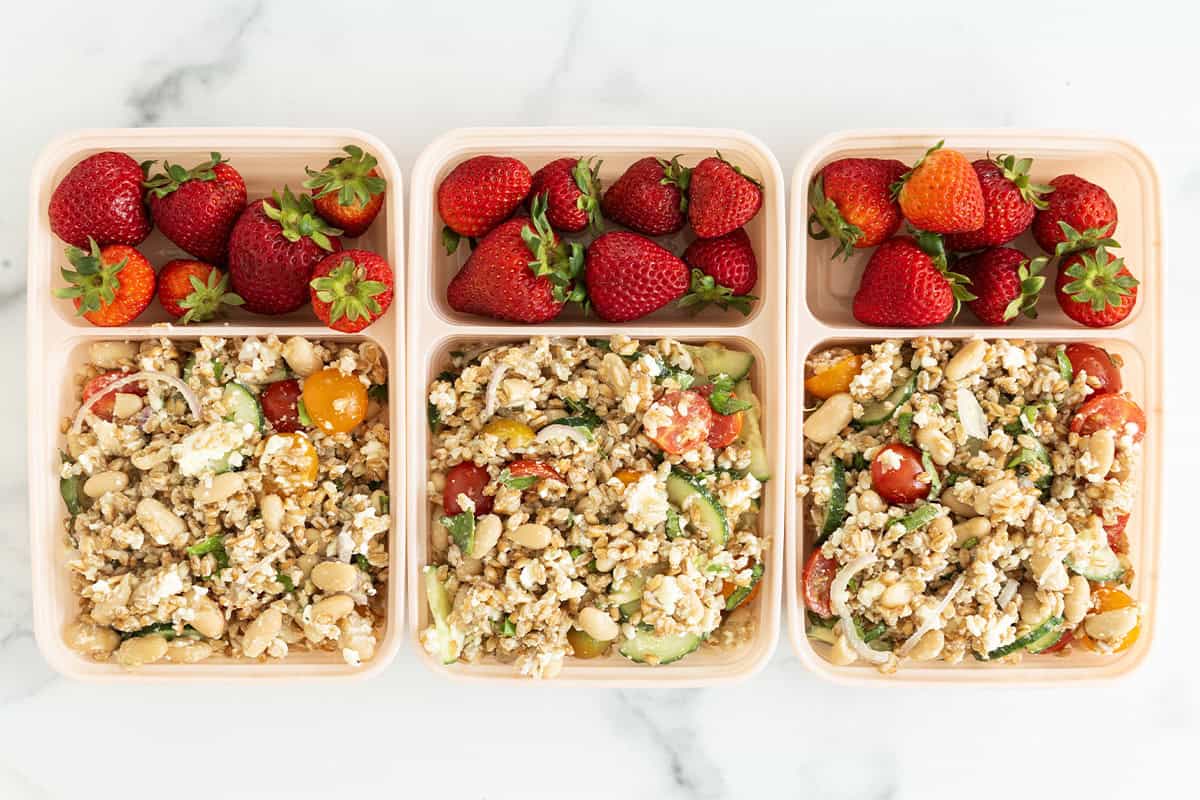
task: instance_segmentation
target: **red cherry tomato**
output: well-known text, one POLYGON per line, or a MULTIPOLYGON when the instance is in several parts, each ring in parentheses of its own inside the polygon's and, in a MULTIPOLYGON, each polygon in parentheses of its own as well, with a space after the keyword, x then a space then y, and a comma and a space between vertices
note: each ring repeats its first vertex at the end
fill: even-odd
POLYGON ((493 497, 483 493, 490 480, 489 472, 484 468, 468 461, 460 463, 450 468, 446 475, 443 496, 444 512, 449 515, 457 515, 463 511, 457 499, 459 495, 465 495, 475 503, 474 513, 477 516, 489 513, 493 505, 493 497))
POLYGON ((810 556, 803 571, 803 594, 806 607, 823 618, 833 617, 830 595, 831 586, 839 567, 836 559, 826 558, 818 547, 810 556))
POLYGON ((565 483, 560 473, 548 464, 540 461, 528 459, 522 459, 511 462, 507 466, 511 477, 523 477, 532 476, 542 479, 554 479, 565 483))
POLYGON ((871 466, 872 486, 884 500, 891 504, 903 504, 912 503, 927 496, 931 484, 916 477, 925 472, 919 450, 900 443, 891 443, 880 449, 873 460, 871 466), (898 459, 899 464, 892 469, 892 464, 898 459))
POLYGON ((1129 514, 1121 514, 1113 524, 1104 526, 1110 548, 1119 553, 1127 551, 1127 541, 1124 533, 1129 519, 1129 514))
MULTIPOLYGON (((132 382, 123 385, 116 389, 109 391, 99 398, 91 408, 91 413, 104 420, 112 420, 117 393, 145 396, 148 390, 141 382, 132 382)), ((85 402, 94 395, 100 393, 110 384, 122 378, 126 377, 128 373, 117 371, 110 371, 98 375, 89 380, 83 389, 81 401, 85 402)))
POLYGON ((647 436, 666 452, 677 455, 696 448, 707 441, 714 415, 707 399, 696 390, 673 390, 666 393, 649 408, 645 415, 653 420, 653 427, 646 427, 647 436))
POLYGON ((1070 431, 1085 437, 1103 428, 1111 430, 1118 437, 1124 435, 1127 424, 1137 426, 1133 436, 1133 441, 1142 441, 1147 425, 1145 414, 1139 406, 1125 396, 1112 394, 1090 396, 1075 414, 1070 423, 1070 431))
POLYGON ((1089 344, 1075 343, 1067 346, 1065 352, 1076 374, 1082 369, 1088 376, 1098 379, 1099 385, 1095 391, 1096 395, 1107 393, 1119 393, 1123 386, 1120 370, 1113 362, 1108 352, 1101 348, 1089 344))
MULTIPOLYGON (((743 412, 738 411, 733 414, 725 415, 713 411, 711 424, 707 440, 710 447, 716 449, 727 447, 736 440, 743 427, 743 412)), ((715 388, 711 383, 695 390, 707 399, 715 388)))
POLYGON ((1066 630, 1062 635, 1058 641, 1053 645, 1039 652, 1039 654, 1048 654, 1060 651, 1072 642, 1074 636, 1072 630, 1066 630))
POLYGON ((276 432, 295 432, 303 428, 300 422, 297 403, 301 395, 301 390, 298 380, 288 379, 269 384, 262 392, 259 399, 264 414, 276 432))

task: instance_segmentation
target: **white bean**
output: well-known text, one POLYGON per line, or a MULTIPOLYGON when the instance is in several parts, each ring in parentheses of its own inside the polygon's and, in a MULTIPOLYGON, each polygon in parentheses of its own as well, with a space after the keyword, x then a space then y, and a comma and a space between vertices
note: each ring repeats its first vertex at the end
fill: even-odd
POLYGON ((277 494, 268 494, 263 496, 259 506, 265 530, 270 533, 278 533, 282 531, 284 516, 284 507, 282 499, 277 494))
POLYGON ((1088 449, 1092 462, 1087 471, 1088 478, 1095 481, 1103 480, 1108 474, 1112 467, 1115 457, 1115 438, 1113 432, 1107 429, 1101 429, 1094 432, 1089 438, 1088 449))
POLYGON ((114 651, 120 645, 120 636, 110 628, 82 622, 76 622, 67 626, 64 632, 64 640, 69 647, 79 652, 91 655, 106 655, 114 651))
POLYGON ((194 616, 190 623, 193 628, 205 637, 215 639, 219 638, 223 635, 225 627, 225 618, 218 604, 206 594, 196 598, 193 603, 194 616))
POLYGON ((526 523, 519 526, 514 530, 506 532, 508 536, 518 544, 529 549, 543 549, 549 545, 551 537, 551 531, 548 526, 534 523, 526 523))
POLYGON ((149 533, 157 545, 164 545, 170 544, 187 532, 186 523, 178 516, 160 501, 154 498, 143 498, 136 507, 135 514, 139 523, 145 531, 149 533))
POLYGON ((830 397, 818 408, 808 416, 803 425, 804 436, 817 444, 824 444, 830 441, 849 425, 853 417, 853 397, 848 393, 839 393, 830 397))
POLYGON ((141 410, 142 406, 142 401, 141 397, 137 395, 118 392, 115 396, 113 411, 113 416, 117 418, 126 419, 133 416, 141 410))
POLYGON ((195 663, 206 659, 212 655, 214 648, 207 642, 184 639, 176 639, 169 644, 165 657, 167 661, 174 663, 195 663))
POLYGON ((89 359, 90 363, 103 369, 115 369, 129 364, 136 358, 138 351, 138 345, 133 342, 103 341, 92 343, 89 348, 89 359))
POLYGON ((908 653, 911 658, 918 661, 929 661, 934 659, 943 651, 945 640, 944 633, 940 630, 935 629, 926 631, 908 653))
POLYGON ((282 625, 282 616, 279 610, 272 607, 265 610, 247 626, 242 639, 242 653, 249 658, 256 658, 261 655, 280 632, 282 625))
POLYGON ((293 372, 302 377, 306 377, 316 372, 321 366, 311 342, 301 336, 295 336, 288 339, 283 346, 282 355, 293 372))
POLYGON ((134 466, 140 470, 145 471, 149 471, 154 467, 167 462, 170 458, 170 447, 157 447, 157 448, 146 450, 140 450, 131 456, 131 461, 134 466))
POLYGON ((1132 606, 1101 613, 1087 618, 1084 623, 1084 629, 1089 637, 1114 645, 1120 643, 1138 623, 1138 612, 1136 607, 1132 606))
POLYGON ((125 473, 118 471, 104 471, 96 474, 87 479, 83 487, 84 494, 92 498, 98 498, 110 492, 122 492, 128 485, 128 477, 125 473))
POLYGON ((953 485, 944 490, 940 498, 940 502, 954 513, 960 516, 967 517, 975 517, 977 514, 973 506, 966 503, 959 497, 954 487, 953 485))
POLYGON ((196 503, 202 505, 222 502, 241 490, 244 486, 244 479, 240 472, 225 472, 212 477, 211 483, 207 486, 201 484, 196 487, 193 496, 196 503))
POLYGON ((943 376, 948 380, 958 382, 982 366, 987 347, 986 341, 979 339, 974 339, 965 343, 946 365, 943 376))
POLYGON ((619 626, 608 614, 594 607, 589 606, 581 610, 578 620, 579 628, 597 641, 611 641, 619 635, 619 626))
POLYGON ((1049 614, 1049 608, 1036 596, 1037 589, 1033 584, 1025 582, 1020 585, 1019 593, 1022 600, 1019 615, 1022 622, 1032 625, 1040 624, 1049 614))
POLYGON ((906 605, 912 598, 914 594, 913 586, 904 581, 900 581, 888 587, 884 592, 879 602, 884 606, 890 608, 900 608, 906 605))
POLYGON ((318 588, 325 592, 344 592, 349 591, 357 585, 359 571, 356 566, 338 561, 326 561, 316 565, 311 571, 311 579, 318 588))
POLYGON ((470 556, 476 559, 481 559, 498 543, 502 530, 502 525, 498 516, 494 514, 488 514, 481 517, 476 523, 473 547, 470 556))
POLYGON ((336 622, 349 614, 354 608, 354 600, 348 594, 336 594, 323 599, 312 606, 312 619, 320 624, 328 624, 336 622))
POLYGON ((917 442, 923 449, 928 451, 933 461, 940 466, 945 466, 953 460, 955 453, 955 447, 947 436, 938 428, 931 426, 926 426, 918 429, 915 438, 917 442))
POLYGON ((127 668, 137 667, 160 660, 167 653, 168 643, 164 637, 157 635, 146 635, 128 639, 120 645, 116 653, 116 659, 118 663, 127 668))
POLYGON ((991 532, 991 522, 985 517, 975 517, 953 526, 957 545, 961 546, 967 541, 972 538, 979 539, 991 532))
POLYGON ((986 516, 991 512, 992 497, 997 496, 1006 496, 1015 494, 1020 491, 1017 481, 1012 478, 1004 478, 977 489, 974 496, 974 508, 978 514, 986 516))
POLYGON ((854 663, 858 657, 856 653, 840 631, 836 634, 834 643, 831 650, 830 660, 834 665, 843 666, 854 663))
POLYGON ((1064 617, 1066 622, 1072 626, 1078 625, 1084 618, 1090 609, 1092 601, 1090 584, 1084 576, 1074 575, 1070 578, 1067 589, 1064 594, 1064 617))

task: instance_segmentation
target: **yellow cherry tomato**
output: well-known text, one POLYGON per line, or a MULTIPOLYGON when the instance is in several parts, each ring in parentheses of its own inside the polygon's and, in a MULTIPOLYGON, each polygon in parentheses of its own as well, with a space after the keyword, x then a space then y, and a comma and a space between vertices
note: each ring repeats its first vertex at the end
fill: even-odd
POLYGON ((351 431, 365 418, 368 402, 367 389, 357 376, 345 375, 335 368, 326 368, 305 379, 302 394, 304 406, 312 423, 326 433, 342 433, 351 431))
POLYGON ((626 486, 636 482, 646 473, 631 469, 621 469, 615 472, 615 476, 626 486))
POLYGON ((600 642, 583 631, 573 627, 567 634, 567 639, 573 650, 573 654, 576 658, 587 659, 593 658, 603 655, 609 646, 609 642, 600 642))
POLYGON ((827 399, 835 395, 849 391, 851 382, 861 369, 863 356, 855 354, 840 359, 830 364, 828 368, 807 378, 804 383, 806 391, 818 398, 827 399))
POLYGON ((487 423, 482 430, 486 434, 491 434, 505 441, 508 447, 512 449, 525 446, 532 442, 535 436, 533 429, 529 426, 516 420, 508 418, 495 418, 487 423))
POLYGON ((260 468, 265 486, 269 491, 290 494, 306 491, 316 485, 319 470, 319 461, 317 451, 311 440, 302 432, 274 433, 266 440, 260 462, 260 468))

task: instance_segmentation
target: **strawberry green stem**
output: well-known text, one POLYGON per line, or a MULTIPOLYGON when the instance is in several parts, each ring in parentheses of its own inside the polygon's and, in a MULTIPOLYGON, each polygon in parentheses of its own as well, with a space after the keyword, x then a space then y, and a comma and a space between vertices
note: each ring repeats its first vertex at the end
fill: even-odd
MULTIPOLYGON (((211 152, 209 160, 198 165, 189 171, 180 165, 164 160, 163 165, 164 172, 154 176, 143 182, 143 187, 160 199, 175 191, 186 182, 192 180, 207 181, 216 180, 215 167, 219 164, 228 162, 217 152, 211 152)), ((143 171, 147 172, 154 161, 143 162, 143 171)))

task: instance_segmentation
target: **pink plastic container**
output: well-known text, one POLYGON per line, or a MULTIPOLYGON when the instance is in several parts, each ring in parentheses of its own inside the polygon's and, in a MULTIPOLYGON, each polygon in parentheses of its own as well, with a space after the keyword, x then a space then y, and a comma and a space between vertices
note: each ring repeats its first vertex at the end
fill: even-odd
MULTIPOLYGON (((787 550, 787 611, 791 641, 804 666, 823 676, 844 683, 1006 684, 1055 684, 1115 678, 1128 674, 1146 658, 1155 634, 1159 550, 1162 528, 1164 418, 1163 409, 1163 329, 1165 277, 1161 189, 1154 163, 1136 146, 1114 138, 1077 132, 998 130, 955 131, 855 131, 831 135, 811 147, 792 175, 789 253, 788 386, 787 550), (835 344, 858 344, 930 334, 950 338, 1019 338, 1043 342, 1090 341, 1123 356, 1125 388, 1144 408, 1148 419, 1135 508, 1127 528, 1136 578, 1131 592, 1144 611, 1140 639, 1128 651, 1112 656, 1093 655, 1075 648, 1069 657, 1026 657, 1020 665, 986 664, 969 659, 957 665, 904 662, 897 673, 886 677, 869 665, 834 666, 827 658, 829 647, 806 638, 800 574, 815 539, 803 503, 795 499, 796 478, 803 472, 804 366, 810 352, 835 344), (1136 308, 1127 320, 1112 329, 1087 329, 1064 316, 1053 297, 1053 272, 1043 293, 1037 321, 1023 317, 1007 328, 980 327, 969 311, 939 328, 914 330, 874 328, 858 323, 851 314, 851 301, 868 256, 858 252, 848 263, 832 260, 834 243, 809 239, 806 230, 809 185, 816 172, 827 163, 843 157, 897 158, 910 164, 943 137, 947 147, 959 150, 971 159, 1006 152, 1034 159, 1033 180, 1044 184, 1057 175, 1072 172, 1106 187, 1119 211, 1116 239, 1123 245, 1117 252, 1141 281, 1136 308)), ((1027 233, 1012 245, 1029 254, 1042 253, 1027 233)))
MULTIPOLYGON (((403 270, 403 185, 400 171, 386 145, 369 135, 351 129, 124 129, 80 131, 50 143, 33 167, 30 198, 27 322, 28 351, 28 450, 30 529, 33 570, 34 629, 39 647, 52 668, 67 676, 81 679, 138 681, 187 679, 352 678, 376 674, 390 662, 400 646, 403 621, 404 505, 391 503, 390 558, 386 627, 374 657, 357 668, 344 663, 339 653, 293 653, 284 659, 261 662, 215 658, 194 664, 151 664, 130 672, 112 662, 98 663, 67 648, 61 633, 79 609, 70 587, 63 534, 64 507, 57 488, 58 451, 63 441, 58 424, 77 410, 72 377, 86 358, 89 343, 108 340, 138 341, 162 337, 190 341, 202 336, 300 336, 330 340, 372 340, 385 352, 389 363, 390 497, 405 496, 400 434, 405 416, 401 341, 404 329, 403 270), (235 308, 227 320, 173 327, 157 300, 131 326, 101 329, 76 316, 70 302, 52 297, 52 289, 63 285, 57 268, 66 263, 63 243, 51 233, 46 211, 52 190, 73 165, 93 153, 111 149, 127 153, 138 161, 163 158, 188 166, 205 161, 211 151, 219 151, 244 177, 251 202, 288 183, 295 192, 301 190, 306 165, 319 169, 346 144, 356 144, 376 156, 388 187, 383 211, 365 235, 352 242, 383 255, 395 269, 397 297, 387 314, 359 335, 350 336, 326 329, 307 307, 283 317, 257 316, 235 308)), ((183 254, 156 231, 138 247, 156 267, 183 254)))
MULTIPOLYGON (((731 652, 703 648, 679 662, 659 667, 634 664, 615 654, 603 660, 567 660, 562 672, 551 683, 620 686, 695 686, 743 679, 761 668, 774 650, 778 635, 783 552, 782 532, 786 491, 784 487, 784 317, 784 202, 782 174, 772 154, 756 139, 736 131, 688 129, 489 128, 451 131, 426 147, 414 166, 411 217, 407 378, 408 408, 425 408, 429 383, 444 367, 448 352, 464 341, 498 343, 538 336, 606 336, 620 332, 635 338, 672 338, 696 344, 714 340, 755 354, 752 380, 763 407, 763 421, 773 479, 766 485, 761 525, 773 537, 762 589, 749 613, 754 615, 757 631, 752 641, 731 652), (692 165, 715 150, 764 183, 764 208, 747 226, 759 263, 758 303, 750 317, 710 308, 693 318, 675 310, 664 310, 630 324, 613 325, 569 311, 549 324, 522 326, 458 314, 449 308, 444 297, 447 284, 466 257, 462 250, 452 257, 445 255, 440 239, 443 223, 437 211, 435 191, 444 176, 461 161, 484 153, 515 156, 533 170, 558 157, 592 155, 602 158, 601 180, 608 185, 634 161, 649 154, 667 158, 680 153, 685 164, 692 165)), ((413 412, 407 419, 408 516, 410 520, 408 576, 410 639, 429 668, 454 679, 525 682, 510 666, 497 663, 443 665, 423 651, 416 637, 430 622, 420 571, 427 561, 432 510, 427 498, 429 431, 423 414, 413 412)))

